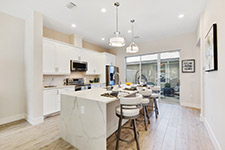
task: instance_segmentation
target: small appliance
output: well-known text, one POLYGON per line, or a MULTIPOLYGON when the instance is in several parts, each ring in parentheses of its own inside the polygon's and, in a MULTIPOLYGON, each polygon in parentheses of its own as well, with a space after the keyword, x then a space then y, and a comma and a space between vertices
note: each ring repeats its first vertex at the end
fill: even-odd
POLYGON ((88 65, 88 63, 86 62, 79 61, 75 60, 71 60, 70 63, 70 67, 72 72, 81 71, 87 71, 88 65))

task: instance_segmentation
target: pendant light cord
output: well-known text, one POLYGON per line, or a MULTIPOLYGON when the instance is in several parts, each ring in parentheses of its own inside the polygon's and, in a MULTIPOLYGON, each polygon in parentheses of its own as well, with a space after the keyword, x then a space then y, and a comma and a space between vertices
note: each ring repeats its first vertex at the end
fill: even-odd
POLYGON ((118 23, 119 25, 118 18, 118 6, 116 6, 116 32, 118 32, 118 23))
POLYGON ((114 3, 114 5, 116 8, 116 32, 115 32, 118 37, 119 32, 118 28, 119 24, 118 26, 119 22, 118 15, 118 7, 120 6, 119 2, 115 2, 117 3, 114 3))
POLYGON ((134 32, 133 27, 133 21, 132 23, 132 43, 133 41, 134 32))
POLYGON ((132 42, 134 42, 134 32, 133 25, 135 21, 136 20, 132 20, 130 21, 132 24, 132 42))

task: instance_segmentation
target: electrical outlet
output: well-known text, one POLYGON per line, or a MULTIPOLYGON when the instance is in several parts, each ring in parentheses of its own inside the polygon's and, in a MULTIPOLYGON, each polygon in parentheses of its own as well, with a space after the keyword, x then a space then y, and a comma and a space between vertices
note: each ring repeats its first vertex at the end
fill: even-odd
POLYGON ((85 107, 83 106, 81 106, 80 109, 81 114, 85 114, 85 107))

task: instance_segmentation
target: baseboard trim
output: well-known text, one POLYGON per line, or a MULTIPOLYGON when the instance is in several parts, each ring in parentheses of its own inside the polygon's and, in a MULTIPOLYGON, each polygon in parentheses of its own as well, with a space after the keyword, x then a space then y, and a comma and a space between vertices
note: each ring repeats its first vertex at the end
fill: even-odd
POLYGON ((23 114, 19 114, 17 115, 16 115, 4 118, 0 119, 0 125, 5 124, 19 120, 24 119, 25 119, 25 115, 23 114))
POLYGON ((27 115, 25 116, 27 117, 25 117, 28 122, 32 125, 36 125, 44 122, 44 117, 43 116, 41 117, 36 118, 32 118, 27 115))
POLYGON ((200 109, 201 109, 201 108, 200 104, 196 104, 183 102, 180 102, 181 107, 182 106, 195 108, 200 109))
POLYGON ((202 116, 202 120, 204 121, 204 124, 208 133, 211 140, 213 144, 216 149, 217 150, 222 150, 222 149, 213 131, 209 124, 209 123, 206 118, 202 116))

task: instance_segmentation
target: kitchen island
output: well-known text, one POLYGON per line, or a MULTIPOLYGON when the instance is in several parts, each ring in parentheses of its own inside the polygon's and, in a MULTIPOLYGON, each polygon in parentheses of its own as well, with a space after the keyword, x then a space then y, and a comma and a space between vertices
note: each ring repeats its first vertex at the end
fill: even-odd
POLYGON ((100 88, 86 90, 82 91, 72 92, 65 93, 61 95, 61 122, 60 120, 61 128, 61 137, 66 141, 74 146, 80 150, 107 150, 107 138, 114 133, 117 129, 118 122, 118 118, 115 114, 115 107, 119 105, 119 100, 115 97, 111 98, 102 96, 100 94, 107 93, 106 89, 100 88))

